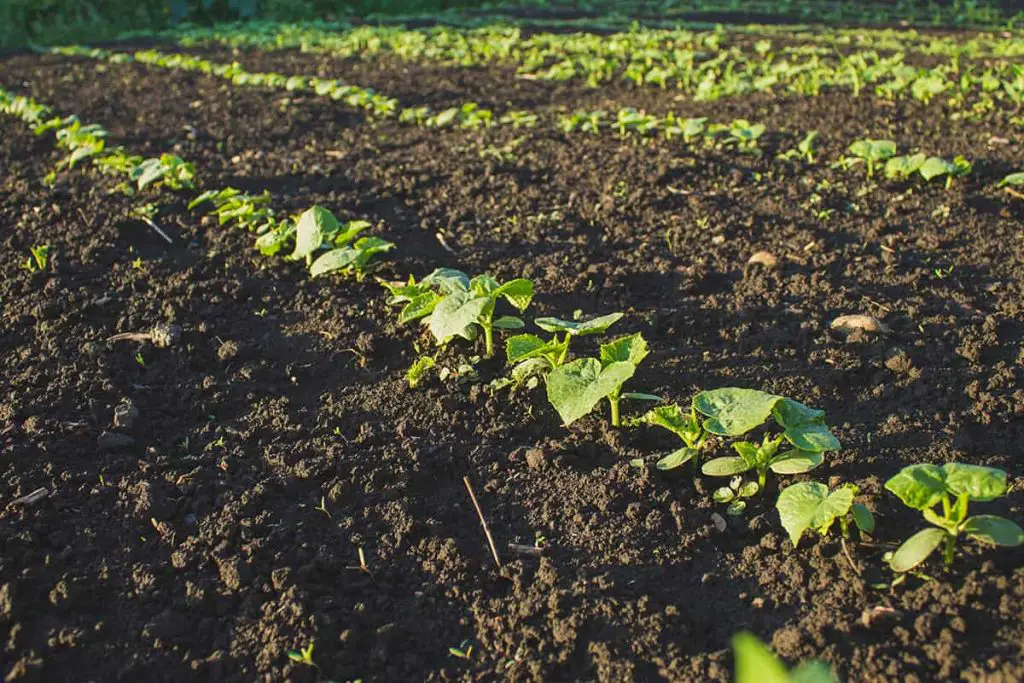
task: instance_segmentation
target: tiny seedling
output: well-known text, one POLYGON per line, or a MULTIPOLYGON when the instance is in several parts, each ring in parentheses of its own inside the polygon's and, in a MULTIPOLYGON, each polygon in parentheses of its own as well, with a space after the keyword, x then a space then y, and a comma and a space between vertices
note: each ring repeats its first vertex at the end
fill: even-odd
POLYGON ((825 484, 811 481, 794 484, 784 489, 780 494, 776 504, 782 524, 795 548, 805 532, 810 529, 817 531, 822 536, 827 536, 835 521, 839 521, 842 537, 848 538, 850 520, 862 533, 871 533, 874 529, 874 518, 869 509, 861 503, 855 503, 854 499, 859 491, 855 485, 849 484, 842 486, 831 492, 825 484))
POLYGON ((367 266, 375 255, 391 250, 396 245, 376 237, 365 237, 356 239, 360 233, 370 227, 370 223, 362 220, 350 221, 341 226, 331 211, 315 205, 300 216, 295 227, 295 246, 290 258, 294 260, 306 260, 312 278, 334 272, 354 274, 358 281, 364 279, 367 266), (314 255, 323 249, 327 249, 314 259, 314 255))
POLYGON ((739 149, 749 151, 757 150, 758 146, 758 140, 762 136, 766 129, 764 124, 752 124, 748 121, 744 119, 737 119, 732 121, 728 129, 729 137, 727 142, 734 145, 739 149))
POLYGON ((473 645, 471 640, 468 639, 463 641, 456 647, 449 647, 448 650, 449 654, 458 658, 468 660, 472 658, 473 645))
POLYGON ((890 179, 907 179, 913 174, 921 169, 927 158, 923 153, 919 153, 911 155, 902 155, 893 157, 888 160, 884 168, 885 176, 890 179))
POLYGON ((1024 544, 1024 530, 1012 521, 995 515, 979 515, 968 517, 969 502, 988 502, 1007 494, 1006 473, 1000 469, 956 463, 948 463, 942 466, 927 464, 907 466, 885 484, 886 489, 898 496, 906 506, 921 511, 925 519, 935 527, 921 530, 904 542, 890 558, 890 565, 895 572, 908 572, 920 564, 942 544, 945 567, 951 567, 954 558, 956 542, 959 536, 964 535, 983 543, 1000 546, 1014 547, 1024 544), (941 504, 941 514, 934 509, 941 504))
POLYGON ((744 499, 753 497, 759 492, 760 488, 756 482, 744 480, 742 476, 736 476, 731 480, 729 485, 715 490, 712 497, 715 502, 727 505, 726 514, 737 516, 743 513, 747 505, 744 499))
POLYGON ((611 407, 611 424, 615 427, 620 426, 620 402, 622 398, 661 401, 660 397, 647 394, 622 392, 622 387, 634 374, 638 365, 648 354, 647 345, 641 334, 635 333, 600 346, 600 359, 589 357, 566 363, 551 371, 547 378, 547 396, 566 426, 587 414, 603 399, 607 398, 611 407))
POLYGON ((518 386, 535 376, 546 377, 549 372, 563 365, 567 358, 571 339, 575 337, 603 334, 625 314, 617 312, 584 321, 568 321, 551 317, 534 319, 535 324, 543 330, 554 335, 548 342, 533 334, 523 334, 510 337, 506 342, 506 354, 508 364, 513 366, 511 373, 511 381, 518 386), (558 334, 565 334, 560 340, 558 334))
POLYGON ((949 189, 954 178, 963 177, 969 174, 972 169, 972 164, 962 156, 956 156, 952 162, 933 156, 924 161, 920 167, 919 172, 926 182, 938 177, 945 176, 945 189, 949 189))
POLYGON ((478 275, 463 286, 461 279, 450 280, 451 290, 446 293, 435 303, 429 319, 429 328, 437 343, 443 345, 455 337, 461 337, 471 341, 478 336, 478 328, 483 330, 485 342, 485 357, 492 357, 494 352, 493 329, 521 329, 525 325, 520 318, 513 316, 493 317, 497 303, 502 297, 521 313, 527 308, 533 297, 533 283, 526 279, 516 279, 502 284, 489 275, 478 275))
POLYGON ((175 190, 194 189, 195 170, 193 165, 172 154, 163 154, 159 157, 147 159, 138 163, 128 173, 130 179, 137 184, 138 190, 142 191, 150 186, 161 184, 168 189, 175 190))
POLYGON ((319 667, 313 659, 313 655, 314 643, 311 642, 308 646, 302 648, 298 651, 288 651, 288 657, 291 661, 318 669, 319 667))
POLYGON ((700 393, 694 398, 693 407, 704 416, 703 429, 711 433, 726 436, 739 436, 760 426, 771 416, 784 433, 774 437, 766 433, 760 444, 744 441, 732 443, 737 456, 715 458, 704 463, 701 471, 708 476, 733 476, 752 470, 757 471, 757 482, 760 489, 764 488, 768 470, 784 475, 804 473, 822 464, 824 452, 841 448, 839 442, 826 425, 824 411, 810 408, 794 400, 760 391, 740 388, 724 388, 700 393), (779 452, 784 440, 793 448, 779 452))
POLYGON ((677 403, 668 405, 656 407, 641 417, 638 422, 662 427, 672 432, 681 438, 685 445, 660 459, 655 466, 660 470, 670 470, 681 466, 688 462, 698 463, 700 450, 704 445, 708 435, 704 430, 695 408, 691 405, 690 412, 686 415, 677 403))
POLYGON ((828 664, 820 661, 813 661, 802 664, 790 672, 776 655, 753 634, 746 632, 741 632, 732 637, 732 644, 735 661, 734 683, 837 683, 837 679, 828 664))
POLYGON ((32 246, 30 249, 30 255, 20 267, 30 273, 42 272, 47 270, 49 262, 50 245, 43 245, 41 246, 32 246))
POLYGON ((424 379, 428 372, 436 366, 436 362, 434 357, 425 355, 418 358, 406 372, 406 379, 410 388, 416 388, 419 384, 424 379))
POLYGON ((802 139, 797 148, 799 152, 805 159, 809 163, 814 163, 814 155, 818 148, 817 142, 819 135, 818 131, 814 130, 807 133, 807 135, 802 139))
POLYGON ((857 141, 851 144, 847 151, 855 158, 846 162, 847 167, 857 163, 862 162, 866 164, 868 178, 873 178, 877 164, 895 156, 897 149, 894 141, 865 139, 857 141))

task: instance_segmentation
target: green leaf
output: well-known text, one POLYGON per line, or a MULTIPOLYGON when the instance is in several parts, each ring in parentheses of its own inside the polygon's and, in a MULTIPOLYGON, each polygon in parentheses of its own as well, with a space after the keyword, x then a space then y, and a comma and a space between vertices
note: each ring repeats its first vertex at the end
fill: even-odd
POLYGON ((408 370, 406 374, 407 381, 410 388, 416 388, 425 375, 437 364, 432 356, 423 356, 418 358, 408 370))
POLYGON ((694 399, 695 410, 710 418, 704 421, 704 428, 708 431, 719 435, 738 436, 762 424, 772 414, 772 409, 781 397, 756 390, 740 388, 723 388, 699 393, 694 399))
POLYGON ((824 421, 825 411, 809 408, 803 404, 788 398, 783 398, 772 406, 772 415, 778 425, 784 428, 795 427, 812 423, 819 423, 824 421))
POLYGON ((854 522, 859 529, 868 534, 873 533, 875 526, 875 521, 872 513, 867 507, 860 503, 854 503, 851 510, 854 522))
POLYGON ((942 175, 952 174, 957 169, 953 164, 939 157, 931 156, 920 167, 919 172, 923 178, 927 181, 942 175))
POLYGON ((510 365, 526 359, 535 357, 543 353, 551 347, 552 343, 545 341, 533 334, 523 334, 510 337, 506 341, 506 351, 507 361, 510 365))
POLYGON ((794 446, 801 450, 815 452, 837 450, 841 447, 839 442, 826 425, 819 423, 811 423, 788 428, 784 433, 785 438, 794 446))
POLYGON ((913 509, 921 510, 932 507, 942 500, 943 496, 947 491, 944 472, 940 467, 929 464, 919 464, 905 467, 901 471, 886 482, 885 488, 899 497, 905 505, 913 509))
POLYGON ((302 213, 297 224, 295 249, 291 255, 291 259, 303 259, 312 254, 322 246, 325 234, 330 234, 338 231, 338 222, 331 212, 319 206, 315 206, 302 213))
POLYGON ((998 187, 1013 186, 1024 186, 1024 172, 1017 172, 1008 175, 999 182, 998 187))
POLYGON ((921 564, 943 541, 947 535, 942 529, 928 528, 917 533, 902 544, 890 559, 890 567, 897 572, 906 572, 921 564))
POLYGON ((398 320, 399 324, 404 324, 424 317, 431 314, 437 305, 442 299, 441 295, 431 291, 428 291, 413 297, 403 308, 399 315, 398 320))
POLYGON ((1013 521, 994 515, 979 515, 968 518, 962 525, 961 531, 976 540, 994 545, 1013 547, 1024 544, 1024 530, 1013 521))
POLYGON ((785 666, 774 653, 755 636, 748 632, 740 632, 732 637, 732 645, 735 661, 735 670, 734 683, 789 683, 789 675, 785 666))
POLYGON ((510 330, 517 329, 522 329, 525 327, 525 323, 520 318, 513 316, 502 316, 492 321, 493 328, 510 330))
POLYGON ((336 246, 343 246, 354 240, 359 233, 371 227, 371 223, 364 220, 348 221, 337 235, 331 236, 331 233, 325 231, 324 235, 325 239, 330 238, 336 246))
POLYGON ((660 406, 649 411, 640 418, 640 422, 662 427, 674 433, 688 443, 693 443, 700 436, 701 430, 700 425, 692 420, 690 414, 685 412, 676 404, 660 406))
POLYGON ((761 449, 754 443, 743 441, 732 443, 732 447, 747 464, 751 468, 756 467, 760 460, 761 449))
POLYGON ((537 326, 546 331, 555 333, 564 332, 572 336, 581 336, 597 334, 603 334, 612 325, 624 316, 624 313, 617 312, 580 322, 563 320, 558 318, 550 317, 539 318, 534 321, 537 326))
POLYGON ((830 666, 825 662, 815 660, 800 665, 791 671, 789 678, 789 683, 838 683, 838 679, 833 672, 830 666))
POLYGON ((648 347, 640 332, 600 345, 600 356, 602 365, 607 365, 616 362, 629 362, 636 366, 648 355, 648 347))
POLYGON ((139 190, 143 190, 150 185, 162 178, 166 170, 160 159, 154 158, 143 161, 132 174, 132 178, 136 180, 137 184, 139 190))
POLYGON ((728 486, 718 488, 714 491, 712 497, 715 502, 722 504, 728 504, 736 498, 736 493, 728 486))
POLYGON ((342 270, 349 267, 355 263, 359 256, 359 251, 351 247, 343 247, 330 250, 322 254, 314 260, 310 267, 310 273, 311 277, 315 277, 338 270, 342 270))
POLYGON ((437 342, 441 345, 457 335, 467 339, 475 338, 472 327, 479 319, 487 306, 491 305, 491 300, 485 296, 477 296, 467 291, 455 291, 442 299, 435 308, 430 318, 430 330, 437 342))
POLYGON ((738 499, 734 499, 729 504, 726 510, 726 513, 733 516, 737 516, 742 514, 746 508, 747 505, 745 501, 738 499))
POLYGON ((700 451, 692 448, 683 447, 663 457, 657 462, 656 467, 660 470, 670 470, 678 467, 692 460, 700 451))
POLYGON ((811 452, 799 450, 791 450, 778 455, 770 462, 769 467, 774 473, 782 475, 790 475, 808 472, 819 466, 823 461, 823 455, 819 452, 811 452))
POLYGON ((942 471, 945 478, 945 485, 948 491, 955 496, 967 495, 971 501, 980 502, 988 502, 1004 495, 1007 489, 1006 478, 1006 472, 995 468, 956 463, 949 463, 942 466, 942 471))
POLYGON ((918 153, 913 155, 903 155, 891 158, 887 162, 884 168, 885 175, 889 178, 908 178, 910 175, 919 170, 925 161, 926 157, 923 153, 918 153))
POLYGON ((757 494, 760 490, 759 484, 755 481, 748 481, 748 482, 741 484, 737 492, 738 497, 745 498, 750 498, 757 494))
POLYGON ((422 280, 421 284, 439 288, 443 292, 448 294, 458 291, 467 291, 470 286, 470 280, 466 274, 455 269, 445 268, 438 268, 422 280))
POLYGON ((530 280, 524 279, 516 279, 510 281, 499 287, 492 293, 492 298, 504 297, 507 301, 521 312, 525 310, 529 305, 533 297, 534 289, 533 284, 530 280))
POLYGON ((751 469, 752 465, 740 457, 718 457, 705 462, 701 469, 702 473, 708 476, 731 476, 745 472, 751 469))
POLYGON ((602 368, 600 361, 593 358, 583 358, 564 365, 552 371, 547 377, 547 392, 549 400, 567 426, 591 411, 598 402, 616 390, 635 373, 635 365, 628 362, 615 362, 602 368))
POLYGON ((514 366, 510 374, 513 382, 518 385, 521 384, 531 377, 544 375, 552 369, 552 365, 546 358, 540 357, 526 359, 514 366))
POLYGON ((830 493, 827 486, 818 482, 803 482, 789 486, 780 493, 776 506, 783 526, 795 547, 805 531, 812 528, 824 533, 831 527, 835 519, 848 513, 853 503, 854 493, 852 488, 842 487, 830 493))

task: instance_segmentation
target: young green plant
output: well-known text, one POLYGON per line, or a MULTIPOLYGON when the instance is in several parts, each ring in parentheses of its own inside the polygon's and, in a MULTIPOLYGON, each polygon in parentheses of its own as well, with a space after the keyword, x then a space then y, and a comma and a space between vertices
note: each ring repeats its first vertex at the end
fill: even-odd
POLYGON ((867 507, 853 501, 860 490, 850 483, 830 492, 825 484, 811 481, 794 484, 787 487, 780 493, 776 506, 783 526, 795 548, 805 532, 809 530, 817 531, 821 536, 827 536, 834 523, 839 520, 842 538, 848 538, 850 521, 863 533, 872 533, 875 525, 873 515, 867 507))
POLYGON ((525 324, 519 317, 513 316, 494 317, 496 306, 499 300, 503 298, 521 313, 529 306, 533 296, 533 283, 526 279, 515 279, 503 284, 488 275, 478 275, 464 285, 457 278, 455 286, 435 303, 429 318, 429 328, 438 344, 444 344, 457 336, 471 341, 478 336, 478 329, 483 331, 485 343, 485 356, 489 358, 494 354, 493 329, 521 329, 525 324))
POLYGON ((615 427, 621 426, 620 411, 620 402, 622 398, 661 401, 660 397, 642 393, 622 392, 623 385, 634 375, 638 365, 648 354, 647 345, 641 334, 637 333, 601 345, 599 359, 589 357, 562 364, 547 375, 547 396, 566 426, 587 414, 603 399, 608 399, 611 409, 611 424, 615 427))
POLYGON ((895 156, 897 149, 894 141, 865 139, 854 142, 849 146, 848 151, 855 159, 848 161, 847 166, 861 161, 866 164, 868 178, 873 178, 877 164, 895 156))
POLYGON ((752 470, 756 470, 759 489, 764 489, 768 470, 783 475, 805 473, 822 464, 824 452, 840 449, 840 443, 826 425, 824 411, 813 409, 791 399, 756 390, 739 388, 724 388, 699 393, 693 400, 695 410, 706 417, 702 425, 704 430, 722 436, 740 436, 760 426, 770 417, 784 431, 776 437, 765 433, 760 444, 746 441, 732 443, 737 456, 715 458, 704 463, 701 471, 708 476, 734 476, 752 470), (783 442, 787 442, 791 448, 779 452, 783 442))
POLYGON ((547 341, 534 334, 521 334, 508 338, 506 342, 506 355, 508 364, 513 366, 511 373, 511 380, 516 386, 520 385, 532 377, 546 377, 549 372, 563 365, 567 359, 571 339, 577 337, 604 334, 612 325, 623 317, 623 313, 617 312, 584 321, 570 321, 549 317, 535 319, 535 324, 543 330, 554 335, 547 341), (559 338, 559 333, 565 336, 559 338))
POLYGON ((890 559, 890 567, 897 572, 907 572, 920 564, 942 544, 944 562, 947 569, 953 563, 957 538, 966 536, 983 543, 1000 546, 1013 547, 1024 544, 1024 530, 1013 521, 994 515, 967 516, 969 502, 989 502, 1007 494, 1006 473, 1000 469, 956 463, 948 463, 942 466, 923 464, 907 466, 885 484, 885 488, 899 497, 906 506, 919 511, 933 527, 920 531, 903 543, 890 559), (941 512, 935 511, 939 505, 941 512))
POLYGON ((828 664, 820 661, 813 661, 802 664, 790 672, 776 655, 754 635, 748 632, 741 632, 732 637, 732 642, 735 664, 734 683, 837 683, 837 679, 828 664))

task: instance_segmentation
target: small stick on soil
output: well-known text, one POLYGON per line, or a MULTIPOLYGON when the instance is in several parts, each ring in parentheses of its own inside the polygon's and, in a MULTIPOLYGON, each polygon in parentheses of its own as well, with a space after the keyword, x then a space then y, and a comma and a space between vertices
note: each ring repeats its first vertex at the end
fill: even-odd
POLYGON ((474 493, 470 482, 468 476, 464 476, 463 480, 479 518, 496 564, 500 568, 502 564, 500 559, 492 536, 479 504, 474 493))
POLYGON ((449 253, 454 255, 456 252, 452 247, 448 245, 442 233, 439 232, 435 235, 441 246, 449 253))
POLYGON ((24 505, 30 505, 40 501, 49 496, 48 488, 42 487, 26 495, 13 500, 10 504, 15 505, 21 504, 24 505))
POLYGON ((509 550, 516 553, 536 557, 541 557, 543 553, 543 549, 535 546, 524 545, 512 543, 508 543, 509 550))
POLYGON ((854 562, 849 552, 844 538, 840 537, 841 545, 842 550, 844 555, 848 561, 851 567, 857 575, 858 577, 863 576, 861 572, 854 562))
POLYGON ((159 235, 169 244, 173 244, 172 238, 168 235, 153 221, 149 218, 141 215, 140 219, 144 222, 150 227, 159 235))
POLYGON ((1004 188, 1007 193, 1014 197, 1018 199, 1024 199, 1024 194, 1012 188, 1006 187, 1008 188, 1004 188))

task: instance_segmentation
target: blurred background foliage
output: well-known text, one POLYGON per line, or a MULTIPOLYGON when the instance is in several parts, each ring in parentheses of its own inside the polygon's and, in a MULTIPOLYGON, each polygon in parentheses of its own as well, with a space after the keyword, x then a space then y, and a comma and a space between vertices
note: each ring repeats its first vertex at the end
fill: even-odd
POLYGON ((917 26, 995 28, 1011 28, 1024 26, 1021 1, 1017 0, 581 0, 363 0, 0 0, 0 49, 27 45, 107 41, 126 31, 160 30, 181 23, 202 24, 258 18, 281 21, 326 20, 424 14, 472 8, 476 15, 493 13, 498 20, 503 12, 528 10, 535 13, 579 14, 706 21, 764 22, 777 20, 866 25, 909 23, 917 26))

